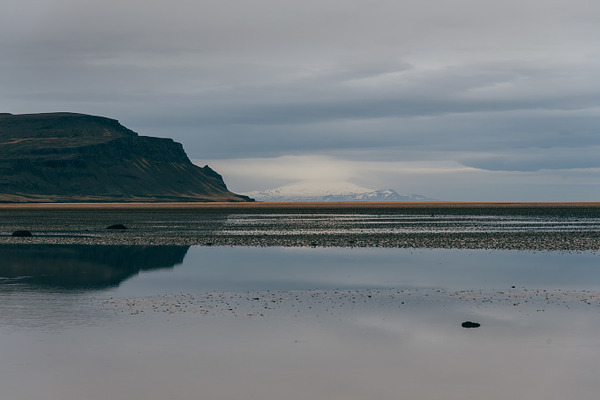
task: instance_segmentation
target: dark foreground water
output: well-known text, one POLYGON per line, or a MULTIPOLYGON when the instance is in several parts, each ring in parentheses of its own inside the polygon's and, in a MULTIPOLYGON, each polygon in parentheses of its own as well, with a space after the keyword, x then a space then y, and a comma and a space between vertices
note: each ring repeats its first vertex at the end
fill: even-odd
POLYGON ((600 256, 594 251, 544 251, 419 248, 160 246, 48 244, 21 242, 0 246, 0 386, 2 399, 24 399, 382 399, 597 399, 600 388, 597 369, 600 364, 600 256), (469 320, 482 324, 478 329, 464 329, 460 323, 469 320))

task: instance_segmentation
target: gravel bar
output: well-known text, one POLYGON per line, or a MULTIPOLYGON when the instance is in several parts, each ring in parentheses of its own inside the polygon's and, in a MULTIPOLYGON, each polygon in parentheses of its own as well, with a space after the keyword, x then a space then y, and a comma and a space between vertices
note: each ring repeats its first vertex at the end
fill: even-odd
POLYGON ((596 204, 522 206, 514 205, 438 206, 430 205, 418 207, 412 204, 404 206, 356 206, 330 207, 302 205, 275 206, 177 207, 97 207, 93 208, 79 207, 46 208, 42 207, 0 207, 0 244, 180 245, 221 246, 336 247, 435 248, 591 251, 600 250, 600 207, 596 204), (32 237, 12 237, 14 231, 30 230, 32 237), (112 225, 123 225, 127 229, 106 229, 112 225))

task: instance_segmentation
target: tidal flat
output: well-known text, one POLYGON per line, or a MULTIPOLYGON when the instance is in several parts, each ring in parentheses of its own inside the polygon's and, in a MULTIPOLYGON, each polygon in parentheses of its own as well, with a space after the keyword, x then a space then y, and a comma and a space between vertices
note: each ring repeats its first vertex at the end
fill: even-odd
POLYGON ((17 206, 8 204, 0 207, 0 244, 28 243, 35 244, 136 245, 298 247, 378 247, 401 248, 445 248, 579 251, 600 249, 600 203, 565 203, 385 203, 373 205, 354 203, 300 203, 242 203, 192 204, 179 203, 158 205, 130 204, 113 205, 91 204, 17 206), (12 233, 20 230, 31 230, 32 238, 11 238, 12 233), (106 227, 117 224, 125 225, 126 230, 111 230, 106 227))
POLYGON ((600 386, 596 373, 600 354, 600 210, 597 206, 413 207, 283 207, 229 207, 0 209, 0 384, 7 399, 89 399, 308 399, 463 399, 467 398, 596 399, 600 386), (11 231, 30 229, 32 237, 11 237, 11 231), (462 328, 465 320, 481 324, 476 328, 462 328), (107 230, 113 224, 125 224, 126 230, 107 230))

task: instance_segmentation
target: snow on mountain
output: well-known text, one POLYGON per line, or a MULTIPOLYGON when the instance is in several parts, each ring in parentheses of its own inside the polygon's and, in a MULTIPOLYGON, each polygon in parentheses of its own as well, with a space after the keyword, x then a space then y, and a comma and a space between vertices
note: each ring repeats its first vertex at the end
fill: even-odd
POLYGON ((327 202, 350 201, 423 201, 432 200, 424 196, 414 194, 406 195, 402 195, 391 189, 385 189, 375 190, 366 188, 347 182, 314 182, 299 182, 286 185, 277 188, 260 191, 247 192, 243 194, 253 198, 257 201, 272 202, 327 202))

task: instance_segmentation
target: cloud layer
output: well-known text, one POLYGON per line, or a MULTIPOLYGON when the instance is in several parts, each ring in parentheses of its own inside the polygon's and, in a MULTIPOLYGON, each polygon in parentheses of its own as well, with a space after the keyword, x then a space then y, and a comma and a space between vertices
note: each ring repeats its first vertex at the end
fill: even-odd
MULTIPOLYGON (((92 2, 76 0, 7 0, 0 15, 0 110, 13 113, 71 111, 111 116, 142 134, 171 137, 183 143, 192 159, 282 161, 286 155, 315 156, 352 171, 365 162, 413 162, 461 166, 456 174, 457 194, 472 193, 472 200, 494 200, 484 189, 492 179, 508 193, 527 191, 526 197, 568 200, 573 197, 597 200, 600 196, 598 186, 570 186, 566 196, 562 179, 586 181, 600 167, 598 159, 600 122, 600 4, 584 0, 510 0, 502 2, 462 0, 447 1, 337 0, 174 1, 150 3, 138 0, 92 2), (555 191, 527 185, 528 178, 557 185, 555 191), (481 189, 469 188, 473 171, 482 172, 481 189)), ((369 179, 398 181, 391 168, 369 179)), ((435 198, 435 179, 421 192, 435 198)), ((404 192, 418 192, 417 188, 394 187, 404 192)), ((295 179, 293 170, 287 180, 295 179)))
MULTIPOLYGON (((285 156, 273 158, 234 159, 226 160, 208 160, 208 163, 226 177, 229 188, 238 192, 267 189, 282 186, 291 182, 313 183, 317 186, 330 182, 334 185, 340 182, 348 182, 371 188, 391 188, 403 194, 418 193, 440 200, 459 201, 546 201, 589 201, 597 195, 600 176, 600 168, 523 171, 493 171, 470 167, 454 161, 357 161, 353 159, 342 159, 326 156, 314 156, 285 156)), ((203 165, 207 160, 195 160, 199 165, 203 165)))

